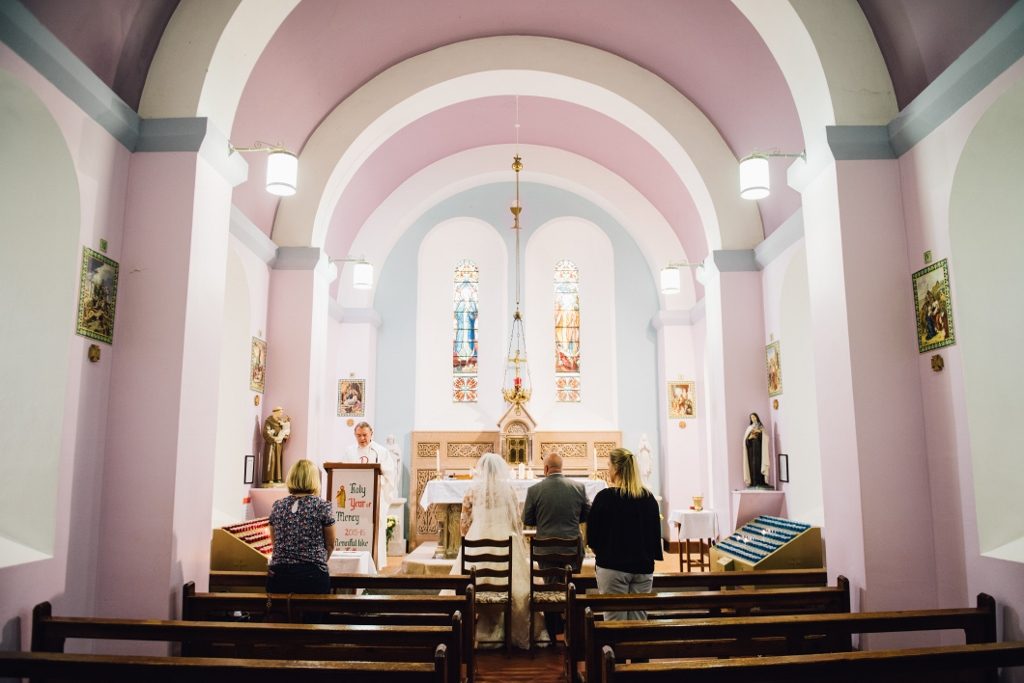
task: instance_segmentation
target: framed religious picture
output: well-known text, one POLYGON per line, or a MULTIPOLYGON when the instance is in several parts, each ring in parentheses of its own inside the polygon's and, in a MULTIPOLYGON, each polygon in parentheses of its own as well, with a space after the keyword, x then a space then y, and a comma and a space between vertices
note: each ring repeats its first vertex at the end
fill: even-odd
POLYGON ((766 346, 766 361, 768 381, 769 396, 776 396, 783 393, 782 385, 781 372, 780 345, 779 341, 775 341, 766 346))
POLYGON ((670 419, 691 419, 696 417, 695 402, 695 383, 692 381, 677 381, 668 383, 668 410, 670 419))
POLYGON ((254 484, 254 479, 255 455, 244 455, 243 480, 243 484, 254 484))
POLYGON ((261 393, 265 392, 266 361, 267 357, 267 342, 256 337, 252 337, 251 346, 250 379, 250 390, 261 393))
POLYGON ((912 277, 919 353, 955 344, 955 336, 949 287, 948 264, 947 259, 943 259, 914 273, 912 277))
POLYGON ((337 416, 343 416, 358 417, 365 416, 365 380, 357 379, 339 380, 338 387, 338 409, 337 416))
POLYGON ((118 283, 118 263, 102 254, 83 246, 76 333, 82 336, 111 344, 113 335, 118 283))

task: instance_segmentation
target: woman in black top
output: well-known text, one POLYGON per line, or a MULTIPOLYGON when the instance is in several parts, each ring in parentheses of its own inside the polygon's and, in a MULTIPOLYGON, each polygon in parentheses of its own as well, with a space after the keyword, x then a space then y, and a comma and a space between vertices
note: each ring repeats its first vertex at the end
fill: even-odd
MULTIPOLYGON (((652 591, 654 566, 655 560, 662 560, 661 518, 658 504, 653 494, 643 486, 634 455, 628 449, 618 448, 610 452, 610 476, 612 486, 598 493, 593 501, 587 521, 587 542, 596 555, 596 576, 599 593, 648 593, 652 591)), ((605 613, 605 620, 628 619, 647 619, 644 611, 605 613)))

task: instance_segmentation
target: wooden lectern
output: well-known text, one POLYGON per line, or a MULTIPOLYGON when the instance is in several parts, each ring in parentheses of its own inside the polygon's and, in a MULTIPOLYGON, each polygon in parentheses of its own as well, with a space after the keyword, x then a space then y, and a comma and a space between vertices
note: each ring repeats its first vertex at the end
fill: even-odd
POLYGON ((378 557, 378 545, 377 541, 380 517, 379 510, 381 466, 377 463, 354 464, 330 462, 323 465, 327 473, 326 499, 331 503, 336 522, 336 538, 334 550, 354 550, 370 552, 376 567, 382 566, 378 557))

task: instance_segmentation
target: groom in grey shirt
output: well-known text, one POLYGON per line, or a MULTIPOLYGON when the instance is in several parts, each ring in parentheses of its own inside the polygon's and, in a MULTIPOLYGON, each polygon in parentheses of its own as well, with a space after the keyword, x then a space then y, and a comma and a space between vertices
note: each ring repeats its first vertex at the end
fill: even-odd
MULTIPOLYGON (((574 571, 578 571, 582 562, 584 549, 583 540, 580 535, 580 524, 585 521, 590 508, 584 485, 580 482, 562 476, 562 457, 556 453, 549 453, 544 459, 544 479, 528 489, 523 514, 523 523, 527 526, 536 526, 536 538, 548 538, 552 537, 577 539, 578 560, 573 566, 574 571)), ((564 630, 562 614, 554 612, 544 612, 546 623, 551 640, 564 630)))

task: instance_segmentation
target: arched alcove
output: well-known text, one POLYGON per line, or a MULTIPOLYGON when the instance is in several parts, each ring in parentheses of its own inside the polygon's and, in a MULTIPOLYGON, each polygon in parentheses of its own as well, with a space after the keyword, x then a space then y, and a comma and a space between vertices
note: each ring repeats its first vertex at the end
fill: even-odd
POLYGON ((547 429, 553 424, 564 430, 617 429, 617 380, 615 309, 616 300, 614 251, 610 239, 601 228, 591 222, 572 217, 560 217, 546 223, 531 234, 524 251, 524 317, 534 393, 530 403, 530 410, 547 429), (556 385, 553 281, 555 264, 564 259, 570 260, 579 269, 580 327, 580 402, 557 402, 555 394, 556 385))
POLYGON ((218 526, 234 523, 245 517, 244 497, 248 487, 243 484, 243 456, 251 452, 253 426, 251 412, 242 408, 251 404, 249 384, 251 340, 250 299, 249 288, 244 267, 234 248, 228 248, 225 288, 223 337, 221 342, 220 381, 214 471, 212 524, 218 526))
POLYGON ((0 143, 5 162, 0 166, 0 225, 4 225, 4 244, 0 254, 0 314, 5 330, 0 336, 0 375, 3 379, 0 410, 7 426, 0 460, 4 474, 0 481, 0 567, 49 557, 54 551, 59 475, 71 347, 84 349, 79 339, 73 346, 81 255, 79 188, 74 164, 59 126, 38 97, 7 72, 0 69, 0 143))
MULTIPOLYGON (((415 424, 421 429, 439 428, 456 429, 492 429, 504 410, 500 390, 504 369, 504 357, 510 314, 507 309, 508 259, 504 240, 491 225, 476 218, 460 217, 438 223, 421 241, 418 257, 415 343, 410 338, 407 352, 416 356, 415 387, 415 424), (477 374, 478 400, 474 402, 453 402, 452 360, 454 276, 456 264, 464 260, 472 262, 479 270, 477 333, 479 361, 477 374)), ((388 361, 380 357, 379 363, 388 361)))
POLYGON ((1015 445, 1019 442, 1020 392, 1024 382, 1024 369, 1020 357, 1019 341, 1024 335, 1024 317, 1021 313, 1021 265, 1024 261, 1024 177, 1019 161, 1019 151, 1024 148, 1024 83, 1019 83, 1000 98, 980 120, 967 141, 955 173, 950 200, 950 266, 954 305, 954 325, 962 355, 980 551, 985 555, 1024 563, 1024 471, 1015 445))
POLYGON ((780 314, 780 350, 784 393, 780 397, 779 448, 788 455, 789 482, 779 484, 786 494, 787 512, 790 518, 820 526, 824 525, 824 518, 816 388, 814 376, 812 324, 811 320, 806 249, 802 243, 795 247, 782 284, 780 314))

